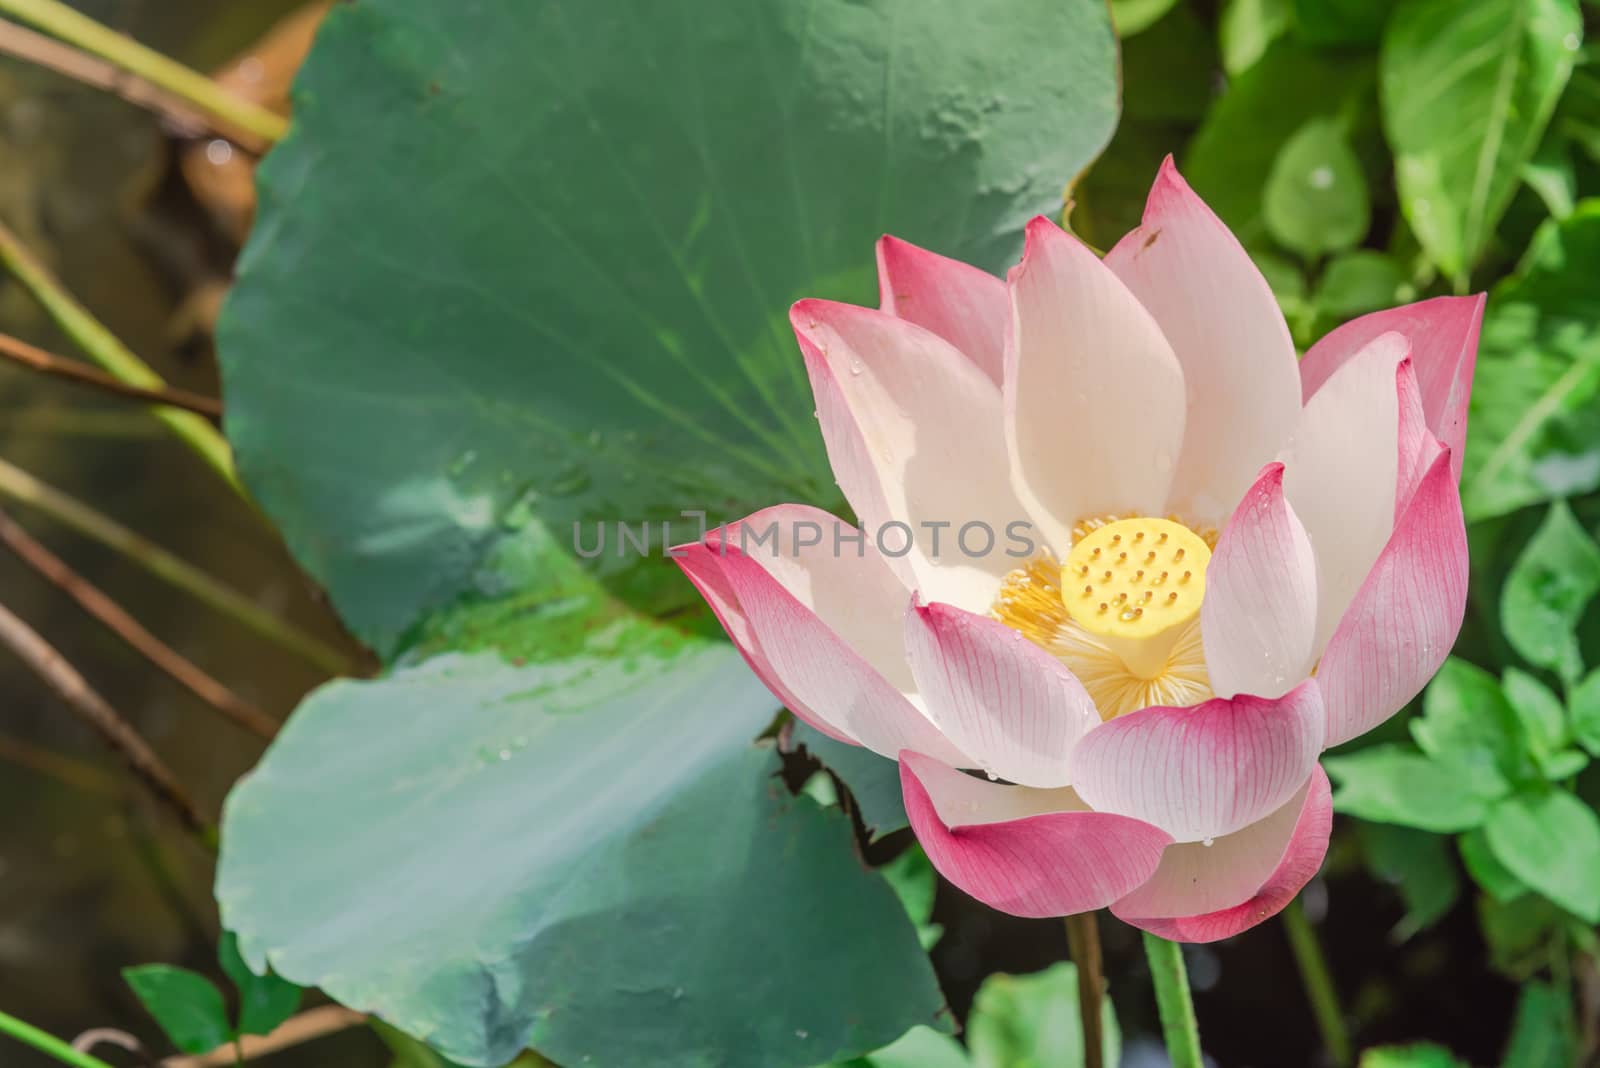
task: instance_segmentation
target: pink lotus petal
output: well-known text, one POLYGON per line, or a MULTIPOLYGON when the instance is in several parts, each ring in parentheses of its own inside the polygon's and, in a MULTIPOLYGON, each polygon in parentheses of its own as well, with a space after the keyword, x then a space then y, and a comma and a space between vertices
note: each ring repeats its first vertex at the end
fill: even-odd
POLYGON ((1319 653, 1394 529, 1399 457, 1399 400, 1396 386, 1398 366, 1408 353, 1405 339, 1395 332, 1379 336, 1342 366, 1307 404, 1292 438, 1283 451, 1285 494, 1308 533, 1316 560, 1318 580, 1318 617, 1314 653, 1319 653))
POLYGON ((1467 542, 1459 495, 1448 451, 1441 449, 1422 479, 1394 533, 1333 634, 1317 671, 1327 706, 1328 730, 1325 744, 1330 747, 1361 735, 1390 717, 1415 696, 1443 663, 1459 632, 1465 609, 1468 575, 1467 542))
POLYGON ((1170 156, 1164 161, 1150 194, 1141 223, 1107 254, 1105 262, 1153 315, 1180 362, 1187 393, 1187 425, 1168 508, 1209 521, 1221 520, 1288 438, 1299 414, 1301 389, 1295 349, 1275 296, 1237 239, 1182 179, 1170 156))
POLYGON ((1151 707, 1119 717, 1096 728, 1079 742, 1074 758, 1074 786, 1080 796, 1097 811, 1119 813, 1159 826, 1180 843, 1219 838, 1253 823, 1279 807, 1303 785, 1321 750, 1325 727, 1323 701, 1316 682, 1309 679, 1279 699, 1245 696, 1212 699, 1190 708, 1151 707))
POLYGON ((1398 364, 1396 383, 1398 406, 1398 462, 1394 511, 1395 522, 1398 523, 1423 477, 1443 447, 1428 427, 1423 407, 1421 391, 1415 377, 1413 360, 1409 358, 1398 364))
POLYGON ((1265 468, 1225 526, 1206 572, 1207 589, 1201 608, 1202 632, 1208 673, 1214 693, 1225 698, 1241 693, 1275 699, 1305 678, 1311 666, 1316 623, 1316 567, 1308 535, 1283 494, 1283 464, 1274 462, 1265 468))
POLYGON ((1002 377, 1005 333, 1011 315, 1004 281, 970 265, 932 252, 886 234, 877 244, 877 255, 881 310, 936 333, 962 352, 998 386, 1002 377))
POLYGON ((1124 284, 1093 253, 1042 216, 1029 223, 1024 259, 1008 276, 1014 318, 1006 349, 1005 395, 1007 427, 1016 473, 1025 495, 1055 522, 1047 532, 1056 546, 1067 546, 1070 526, 1085 515, 1138 512, 1159 515, 1166 503, 1185 425, 1184 381, 1176 356, 1155 321, 1124 284))
POLYGON ((762 511, 707 537, 705 543, 680 547, 677 562, 712 606, 729 635, 753 669, 794 713, 825 732, 891 757, 912 744, 962 767, 972 764, 907 697, 915 688, 901 643, 901 620, 911 596, 868 546, 859 557, 852 551, 833 553, 830 541, 805 552, 795 547, 797 524, 814 523, 831 533, 834 517, 809 506, 784 505, 762 511), (770 527, 780 532, 776 546, 753 545, 739 533, 743 527, 759 533, 770 527))
POLYGON ((1110 908, 1123 921, 1171 941, 1210 942, 1235 935, 1268 919, 1284 908, 1319 869, 1326 853, 1332 821, 1331 790, 1322 768, 1315 767, 1307 784, 1281 808, 1258 822, 1207 846, 1193 843, 1169 847, 1154 877, 1110 908))
POLYGON ((1363 316, 1332 331, 1311 348, 1300 365, 1303 396, 1308 402, 1340 367, 1379 335, 1392 331, 1402 334, 1409 342, 1427 423, 1432 432, 1451 451, 1454 476, 1459 483, 1468 414, 1468 401, 1473 378, 1479 335, 1486 297, 1480 294, 1468 297, 1440 297, 1363 316))
POLYGON ((1077 741, 1100 721, 1093 701, 1073 674, 1056 658, 1005 624, 936 602, 929 605, 914 604, 905 619, 906 644, 917 684, 934 724, 982 768, 1020 785, 1044 788, 1064 786, 1070 781, 1069 760, 1077 741))
POLYGON ((904 561, 924 595, 976 611, 988 610, 1004 574, 1018 563, 997 548, 983 552, 989 536, 1001 547, 1009 524, 1028 518, 1011 486, 998 388, 969 360, 939 335, 880 311, 827 301, 807 300, 795 305, 790 315, 811 376, 823 435, 838 482, 872 538, 882 535, 884 552, 900 553, 909 534, 916 538, 904 561), (909 529, 880 530, 889 522, 907 524, 909 529), (976 532, 963 544, 963 529, 976 532))
POLYGON ((900 755, 901 782, 910 825, 936 869, 960 889, 1002 912, 1025 917, 1055 917, 1104 907, 1143 883, 1157 869, 1163 849, 1172 840, 1163 831, 1135 819, 1087 810, 1070 789, 1040 790, 992 783, 965 775, 924 754, 908 751, 900 755))

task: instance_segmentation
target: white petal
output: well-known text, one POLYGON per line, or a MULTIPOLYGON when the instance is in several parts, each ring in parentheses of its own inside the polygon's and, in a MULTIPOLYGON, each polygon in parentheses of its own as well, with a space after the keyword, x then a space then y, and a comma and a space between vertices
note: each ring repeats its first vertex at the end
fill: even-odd
POLYGON ((1269 286, 1235 237, 1180 177, 1169 156, 1152 187, 1141 224, 1108 253, 1105 262, 1154 316, 1181 364, 1187 395, 1187 424, 1169 507, 1182 514, 1210 522, 1220 521, 1288 438, 1300 411, 1301 389, 1295 350, 1283 316, 1269 286))
POLYGON ((1013 328, 1007 343, 1005 393, 1008 437, 1022 494, 1054 522, 1049 534, 1058 551, 1066 551, 1066 533, 1078 519, 1097 514, 1159 513, 1165 505, 1185 424, 1184 381, 1176 358, 1156 322, 1127 288, 1093 253, 1042 216, 1028 225, 1025 257, 1007 278, 1012 298, 1013 328))
POLYGON ((1410 348, 1405 338, 1396 332, 1379 336, 1335 372, 1307 403, 1293 436, 1280 457, 1285 465, 1284 489, 1290 503, 1304 525, 1316 558, 1318 582, 1318 620, 1313 650, 1317 656, 1378 557, 1394 528, 1400 448, 1397 376, 1410 348))
POLYGON ((890 555, 899 555, 907 544, 907 528, 883 529, 886 523, 905 524, 914 538, 903 560, 923 595, 975 611, 987 611, 1005 573, 1018 564, 1006 554, 1008 525, 1030 519, 1011 486, 998 387, 970 360, 938 335, 882 311, 811 299, 795 305, 791 318, 811 375, 821 425, 834 473, 868 534, 890 555))

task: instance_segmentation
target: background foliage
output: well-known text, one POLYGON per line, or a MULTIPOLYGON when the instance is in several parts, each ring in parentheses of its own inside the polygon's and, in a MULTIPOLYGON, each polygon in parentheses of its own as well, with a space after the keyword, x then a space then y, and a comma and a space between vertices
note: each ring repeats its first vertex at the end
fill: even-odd
MULTIPOLYGON (((312 989, 379 1016, 396 1068, 522 1063, 997 1068, 1082 1061, 1060 931, 994 916, 942 885, 907 833, 893 764, 791 722, 741 664, 660 550, 711 523, 784 499, 840 508, 784 313, 802 295, 874 303, 872 241, 884 230, 997 271, 1013 261, 1027 217, 1055 213, 1098 249, 1132 227, 1166 153, 1240 237, 1270 282, 1301 348, 1352 316, 1432 295, 1489 291, 1462 478, 1474 564, 1468 622, 1454 657, 1412 709, 1329 758, 1340 818, 1325 873, 1307 892, 1365 1068, 1560 1068, 1600 1055, 1600 543, 1600 73, 1591 56, 1596 7, 1567 0, 872 0, 518 3, 364 0, 336 6, 295 86, 293 131, 260 168, 260 208, 216 334, 231 441, 249 491, 380 669, 314 691, 227 801, 215 895, 225 930, 218 959, 128 968, 126 984, 176 1049, 196 1053, 274 1028, 312 989), (618 551, 617 522, 648 523, 650 552, 618 551), (612 538, 593 560, 573 554, 573 525, 612 538)), ((1222 1066, 1321 1057, 1274 926, 1190 955, 1208 1048, 1222 1066)), ((1133 1066, 1151 1051, 1141 963, 1108 923, 1109 1035, 1133 1066)))

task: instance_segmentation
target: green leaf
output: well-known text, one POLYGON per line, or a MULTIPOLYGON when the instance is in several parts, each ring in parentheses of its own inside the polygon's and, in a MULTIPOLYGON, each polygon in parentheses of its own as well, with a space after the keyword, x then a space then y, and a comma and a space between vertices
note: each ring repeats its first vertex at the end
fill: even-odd
POLYGON ((239 954, 236 937, 232 931, 224 931, 219 948, 219 964, 239 992, 240 1010, 237 1031, 242 1034, 267 1035, 298 1011, 303 992, 300 987, 270 973, 259 975, 252 971, 239 954))
MULTIPOLYGON (((369 1025, 394 1056, 387 1068, 462 1068, 455 1062, 445 1059, 426 1045, 397 1030, 376 1018, 369 1018, 369 1025)), ((507 1068, 515 1068, 516 1062, 507 1068)))
POLYGON ((1062 190, 1110 138, 1118 108, 1116 45, 1104 0, 1021 0, 998 19, 963 0, 866 0, 821 9, 784 0, 684 6, 651 1, 440 4, 434 0, 380 0, 334 6, 297 81, 295 130, 260 167, 260 211, 218 330, 232 441, 244 480, 356 634, 390 660, 431 610, 509 588, 495 561, 515 552, 533 518, 566 541, 576 522, 590 545, 598 522, 613 526, 606 551, 592 562, 612 592, 651 612, 700 603, 686 582, 659 559, 661 542, 692 540, 701 529, 684 508, 727 520, 778 501, 838 502, 786 309, 804 295, 875 304, 874 240, 884 231, 995 270, 1013 261, 1028 217, 1059 210, 1062 190), (615 522, 653 521, 652 555, 616 552, 615 522))
POLYGON ((1600 590, 1600 549, 1562 501, 1552 504, 1541 526, 1527 545, 1507 576, 1501 603, 1501 626, 1512 647, 1532 664, 1553 670, 1570 684, 1578 681, 1584 668, 1574 628, 1588 604, 1600 590))
POLYGON ((1296 31, 1303 40, 1322 47, 1331 47, 1375 44, 1379 39, 1387 16, 1393 6, 1393 0, 1295 0, 1294 8, 1296 31))
POLYGON ((1585 493, 1600 486, 1600 294, 1592 282, 1600 268, 1600 200, 1583 201, 1565 223, 1548 222, 1537 235, 1517 275, 1495 287, 1485 320, 1472 398, 1463 476, 1463 505, 1470 522, 1555 498, 1585 493))
POLYGON ((690 639, 652 651, 636 623, 626 659, 597 652, 518 667, 490 654, 440 656, 376 682, 332 682, 307 699, 264 759, 229 796, 217 889, 224 922, 253 968, 264 966, 364 1011, 373 1011, 464 1064, 499 1064, 528 1044, 562 1064, 685 1066, 737 1059, 749 1065, 802 1065, 876 1049, 916 1023, 934 1023, 942 1005, 937 983, 902 908, 883 879, 859 864, 845 817, 790 795, 776 777, 776 755, 748 743, 774 713, 774 701, 730 646, 690 639))
POLYGON ((1478 898, 1479 925, 1489 946, 1494 968, 1516 978, 1522 978, 1548 965, 1552 939, 1560 937, 1570 921, 1580 923, 1547 899, 1535 893, 1527 894, 1503 903, 1486 895, 1478 898))
POLYGON ((1600 817, 1577 797, 1561 789, 1542 793, 1519 795, 1496 804, 1485 827, 1487 841, 1495 856, 1520 880, 1557 904, 1592 923, 1600 923, 1600 817))
POLYGON ((1470 1068, 1465 1062, 1459 1060, 1446 1048, 1430 1043, 1421 1043, 1412 1045, 1380 1047, 1363 1051, 1358 1068, 1470 1068))
POLYGON ((1285 144, 1275 160, 1265 188, 1263 210, 1267 230, 1277 242, 1309 259, 1348 249, 1360 241, 1370 225, 1370 208, 1364 175, 1338 120, 1320 117, 1307 123, 1285 144))
POLYGON ((936 873, 922 848, 914 843, 897 857, 879 869, 896 893, 911 920, 917 929, 920 943, 924 950, 930 950, 944 934, 942 925, 931 923, 938 883, 936 873))
POLYGON ((1359 830, 1369 869, 1380 878, 1396 885, 1406 906, 1406 914, 1391 933, 1396 941, 1403 941, 1430 926, 1451 909, 1460 896, 1460 881, 1449 851, 1448 839, 1427 832, 1379 823, 1362 823, 1359 830))
POLYGON ((1593 755, 1600 755, 1600 669, 1588 674, 1572 691, 1569 699, 1570 705, 1571 728, 1574 739, 1593 755))
POLYGON ((150 964, 122 969, 122 976, 144 1007, 157 1022, 176 1048, 187 1054, 202 1054, 227 1044, 234 1039, 222 995, 207 978, 187 969, 161 964, 150 964))
POLYGON ((1236 77, 1255 64, 1273 41, 1289 30, 1294 20, 1293 0, 1225 0, 1219 20, 1219 41, 1224 69, 1228 75, 1236 77))
POLYGON ((1519 998, 1515 1019, 1501 1068, 1569 1068, 1580 1059, 1572 1004, 1568 996, 1550 983, 1533 982, 1525 985, 1519 998))
MULTIPOLYGON (((979 988, 967 1024, 967 1039, 975 1068, 1064 1068, 1084 1064, 1083 1037, 1077 1009, 1077 973, 1071 963, 1059 963, 1044 971, 1029 975, 994 974, 979 988)), ((1104 1064, 1115 1065, 1120 1061, 1120 1033, 1109 997, 1103 1000, 1104 1064)))
POLYGON ((1514 667, 1509 667, 1503 674, 1503 691, 1522 727, 1522 735, 1536 759, 1547 758, 1566 746, 1569 739, 1566 721, 1566 711, 1560 698, 1535 677, 1514 667))
POLYGON ((1483 829, 1479 827, 1465 833, 1458 838, 1458 847, 1463 861, 1474 881, 1491 898, 1497 902, 1504 903, 1512 901, 1529 892, 1529 888, 1498 860, 1489 846, 1483 829))
POLYGON ((824 1068, 969 1068, 970 1064, 965 1048, 954 1039, 926 1027, 915 1027, 892 1044, 865 1056, 845 1062, 838 1062, 824 1068))
POLYGON ((1380 49, 1384 125, 1393 151, 1402 211, 1431 260, 1462 289, 1514 193, 1524 166, 1532 156, 1573 67, 1583 30, 1576 0, 1406 0, 1394 10, 1380 49))
POLYGON ((790 728, 789 745, 806 750, 848 787, 863 821, 875 839, 908 826, 901 789, 898 762, 884 757, 868 749, 836 740, 797 719, 790 728))
POLYGON ((1481 783, 1461 774, 1457 767, 1439 763, 1397 745, 1375 745, 1348 755, 1324 758, 1324 768, 1337 786, 1333 799, 1335 810, 1365 819, 1443 833, 1466 831, 1485 820, 1492 795, 1487 795, 1481 783))
POLYGON ((1543 144, 1523 168, 1522 178, 1539 197, 1552 217, 1559 221, 1569 218, 1575 209, 1577 193, 1577 177, 1573 162, 1563 140, 1547 135, 1543 144))
POLYGON ((1166 15, 1175 5, 1178 0, 1110 0, 1112 20, 1119 36, 1125 38, 1141 33, 1166 15))
POLYGON ((1400 266, 1391 256, 1372 250, 1360 249, 1334 257, 1327 265, 1317 287, 1314 303, 1319 311, 1341 321, 1394 305, 1401 300, 1402 291, 1408 283, 1400 266))
POLYGON ((1284 37, 1274 42, 1260 60, 1235 80, 1207 116, 1184 156, 1184 175, 1248 248, 1267 234, 1263 213, 1264 191, 1281 150, 1312 118, 1342 116, 1346 111, 1361 110, 1373 87, 1374 69, 1371 57, 1359 53, 1315 51, 1284 37))
POLYGON ((1466 661, 1451 656, 1425 691, 1422 716, 1411 720, 1408 728, 1421 749, 1436 761, 1466 777, 1483 796, 1501 796, 1510 790, 1510 783, 1524 775, 1525 749, 1517 715, 1495 677, 1466 661))

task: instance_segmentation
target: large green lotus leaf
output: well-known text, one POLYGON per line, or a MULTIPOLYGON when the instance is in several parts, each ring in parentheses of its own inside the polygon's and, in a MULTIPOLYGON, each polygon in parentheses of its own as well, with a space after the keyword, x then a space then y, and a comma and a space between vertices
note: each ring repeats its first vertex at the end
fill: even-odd
POLYGON ((1600 200, 1584 201, 1566 221, 1548 221, 1536 237, 1518 273, 1498 285, 1488 305, 1472 397, 1462 483, 1463 504, 1469 520, 1483 519, 1547 500, 1583 494, 1600 486, 1600 291, 1594 283, 1600 268, 1600 200))
POLYGON ((1492 236, 1535 151, 1578 56, 1584 24, 1576 0, 1407 0, 1398 6, 1383 36, 1380 69, 1384 124, 1395 159, 1395 176, 1405 217, 1432 261, 1464 291, 1470 272, 1492 236))
POLYGON ((893 891, 854 855, 847 817, 786 791, 772 749, 749 744, 776 711, 776 702, 727 644, 688 637, 623 658, 605 652, 517 666, 492 653, 441 655, 379 681, 334 681, 307 699, 263 760, 229 797, 217 892, 224 925, 237 933, 245 960, 381 1017, 466 1065, 500 1065, 530 1044, 562 1065, 799 1067, 855 1055, 890 1042, 910 1025, 937 1023, 943 1003, 931 968, 893 891))
MULTIPOLYGON (((357 634, 390 657, 430 609, 505 584, 484 562, 532 516, 569 539, 573 521, 674 520, 674 540, 699 532, 679 511, 699 508, 726 519, 779 500, 837 501, 785 309, 803 295, 874 301, 872 241, 885 231, 995 269, 1013 258, 1027 217, 1059 208, 1063 188, 1110 138, 1118 105, 1115 43, 1104 0, 640 0, 516 2, 368 0, 335 6, 296 85, 294 130, 260 168, 261 211, 219 330, 231 436, 245 480, 357 634)), ((612 590, 653 611, 688 603, 689 587, 656 560, 615 553, 615 537, 597 562, 612 590)))

